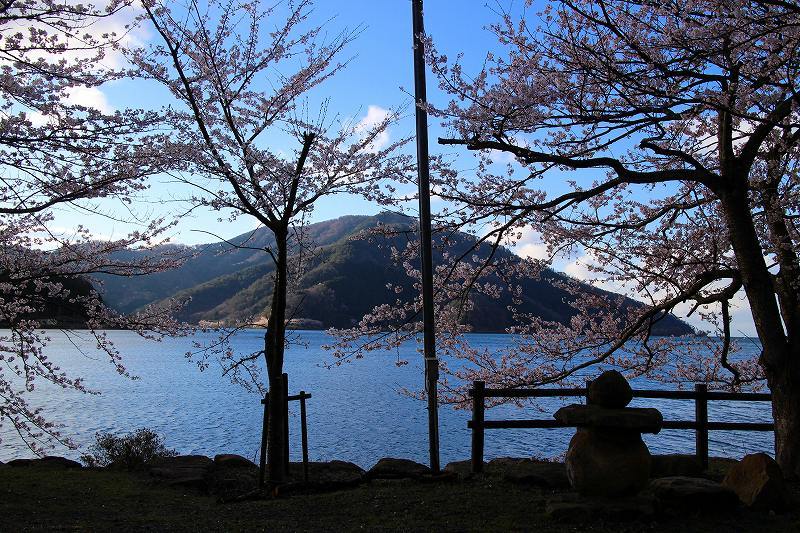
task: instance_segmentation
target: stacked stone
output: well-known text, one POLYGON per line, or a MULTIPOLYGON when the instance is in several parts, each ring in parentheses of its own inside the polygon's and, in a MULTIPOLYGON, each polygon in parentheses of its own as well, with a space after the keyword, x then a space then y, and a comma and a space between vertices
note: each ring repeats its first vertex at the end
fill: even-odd
POLYGON ((618 371, 607 371, 591 382, 587 391, 587 405, 571 405, 559 409, 554 416, 558 421, 578 428, 570 443, 565 459, 568 478, 573 488, 582 494, 594 496, 616 496, 637 493, 646 486, 650 477, 651 455, 641 437, 641 433, 659 433, 663 420, 661 413, 654 408, 627 408, 633 394, 630 385, 618 371))

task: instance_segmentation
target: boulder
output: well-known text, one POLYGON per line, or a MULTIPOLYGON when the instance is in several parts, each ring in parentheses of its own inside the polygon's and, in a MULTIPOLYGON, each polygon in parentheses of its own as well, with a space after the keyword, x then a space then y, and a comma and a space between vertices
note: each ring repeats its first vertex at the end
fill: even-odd
POLYGON ((219 454, 214 457, 214 467, 227 468, 258 468, 257 465, 248 459, 240 455, 234 454, 219 454))
POLYGON ((663 417, 657 409, 651 408, 622 408, 614 409, 606 408, 596 405, 587 405, 573 404, 560 408, 554 415, 555 419, 567 425, 581 427, 600 427, 612 430, 625 430, 648 433, 658 433, 662 427, 663 417))
POLYGON ((431 469, 427 466, 408 459, 392 458, 382 458, 368 471, 366 475, 368 479, 402 479, 406 478, 417 479, 429 474, 431 474, 431 469))
POLYGON ((653 494, 657 498, 664 508, 680 512, 693 511, 702 511, 706 513, 722 513, 732 511, 738 504, 738 498, 733 491, 713 481, 705 479, 681 476, 673 476, 652 480, 649 487, 653 494))
POLYGON ((208 471, 203 478, 208 492, 217 496, 222 501, 235 501, 251 493, 258 490, 259 472, 258 467, 220 466, 216 465, 208 471))
MULTIPOLYGON (((527 459, 523 458, 515 457, 498 457, 488 461, 488 463, 484 463, 484 472, 491 475, 504 475, 509 468, 515 467, 527 459)), ((467 463, 471 466, 471 463, 467 463)))
POLYGON ((584 523, 597 521, 598 519, 617 522, 624 522, 651 518, 656 513, 657 503, 652 496, 641 495, 618 498, 585 498, 572 493, 556 495, 547 501, 545 507, 545 514, 552 519, 564 522, 573 522, 584 523))
POLYGON ((13 467, 24 467, 33 466, 35 459, 21 458, 13 459, 8 462, 6 466, 13 467))
POLYGON ((203 479, 209 493, 217 496, 222 502, 236 501, 258 492, 259 470, 257 465, 242 456, 234 454, 219 454, 214 457, 213 466, 203 474, 203 479))
MULTIPOLYGON (((328 491, 338 490, 355 486, 363 482, 366 478, 366 472, 356 464, 344 461, 334 460, 327 462, 309 462, 309 484, 302 484, 305 490, 328 491)), ((303 480, 302 463, 290 463, 290 475, 292 479, 303 480)))
POLYGON ((570 442, 565 461, 567 475, 572 487, 583 495, 608 496, 631 494, 636 493, 647 485, 650 476, 651 458, 648 448, 637 433, 626 433, 619 435, 591 428, 578 430, 570 442))
MULTIPOLYGON (((273 495, 288 495, 296 493, 327 492, 340 490, 357 486, 366 480, 366 472, 356 464, 349 462, 337 460, 326 462, 308 462, 308 483, 304 477, 304 466, 302 462, 290 462, 288 475, 285 482, 276 487, 271 488, 273 495)), ((267 466, 266 479, 269 485, 269 470, 267 466)), ((259 474, 256 469, 255 474, 259 474)))
POLYGON ((589 383, 587 391, 587 404, 610 408, 624 408, 629 404, 633 397, 632 389, 626 379, 620 372, 613 370, 604 372, 589 383))
POLYGON ((715 457, 711 456, 708 461, 708 466, 704 471, 702 476, 715 481, 722 482, 728 472, 734 465, 738 463, 738 460, 730 458, 715 457))
POLYGON ((79 462, 58 456, 45 456, 45 457, 30 459, 15 459, 7 463, 8 466, 13 467, 26 467, 31 466, 58 469, 82 468, 82 466, 79 462))
POLYGON ((678 476, 687 476, 694 477, 699 476, 702 472, 702 468, 700 463, 695 455, 689 455, 674 454, 670 455, 653 455, 651 466, 651 478, 656 478, 678 476))
POLYGON ((732 467, 724 479, 722 485, 732 490, 743 504, 756 509, 769 510, 781 510, 786 507, 787 497, 787 491, 781 469, 775 460, 765 453, 749 454, 732 467))
POLYGON ((84 466, 79 462, 58 456, 46 456, 37 460, 38 465, 53 468, 63 469, 80 468, 84 466))
MULTIPOLYGON (((472 475, 472 465, 471 460, 462 460, 448 463, 443 470, 445 472, 454 474, 461 478, 466 478, 472 475)), ((484 469, 485 469, 487 463, 483 463, 484 469)))
POLYGON ((150 475, 169 485, 205 489, 207 484, 206 478, 214 463, 210 458, 199 455, 178 456, 157 458, 147 463, 146 468, 150 475))
POLYGON ((570 484, 567 475, 566 468, 563 463, 549 462, 526 458, 498 458, 490 461, 485 469, 489 473, 497 473, 505 480, 509 482, 546 488, 569 488, 570 484))

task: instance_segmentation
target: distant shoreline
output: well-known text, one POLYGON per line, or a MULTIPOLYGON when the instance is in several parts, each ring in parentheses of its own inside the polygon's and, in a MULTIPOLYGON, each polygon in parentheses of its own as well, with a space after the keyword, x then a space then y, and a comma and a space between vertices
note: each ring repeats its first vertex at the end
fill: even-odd
MULTIPOLYGON (((93 331, 91 328, 81 327, 59 326, 61 327, 52 327, 36 328, 37 331, 93 331)), ((504 335, 513 336, 519 334, 513 334, 502 331, 471 331, 463 334, 466 335, 504 335)), ((287 330, 295 331, 324 332, 331 328, 323 327, 317 328, 301 327, 287 327, 287 330)), ((688 334, 683 336, 702 338, 717 338, 721 339, 722 337, 712 335, 702 332, 696 332, 693 334, 688 334)), ((96 328, 94 331, 134 331, 126 328, 96 328)), ((759 342, 757 336, 732 336, 731 339, 741 339, 759 342)), ((254 331, 265 330, 265 327, 247 327, 240 330, 247 331, 252 330, 254 331)), ((682 335, 654 335, 653 338, 664 337, 677 337, 682 335)), ((0 330, 6 330, 11 329, 4 325, 0 325, 0 330)), ((222 326, 222 329, 231 326, 222 326)), ((216 329, 212 327, 208 329, 216 329)))

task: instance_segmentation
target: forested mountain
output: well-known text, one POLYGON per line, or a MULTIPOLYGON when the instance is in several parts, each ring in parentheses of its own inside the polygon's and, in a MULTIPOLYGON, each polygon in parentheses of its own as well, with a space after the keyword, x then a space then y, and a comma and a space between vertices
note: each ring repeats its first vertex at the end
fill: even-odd
MULTIPOLYGON (((86 305, 86 301, 91 298, 93 285, 85 277, 50 276, 27 284, 16 296, 17 304, 37 311, 33 312, 20 312, 14 317, 18 320, 36 320, 44 327, 85 328, 89 315, 86 305), (57 284, 64 291, 53 296, 49 291, 47 284, 57 284)), ((0 313, 0 328, 10 327, 9 321, 5 317, 5 313, 0 313)), ((6 274, 0 273, 0 286, 8 282, 6 274)), ((7 296, 0 288, 0 301, 4 301, 7 296)))
MULTIPOLYGON (((271 261, 263 249, 272 243, 268 230, 258 230, 230 240, 240 248, 221 242, 185 248, 164 247, 136 253, 184 253, 193 255, 180 268, 142 277, 122 278, 106 276, 102 278, 102 295, 107 304, 125 313, 170 297, 192 297, 178 318, 196 323, 206 321, 226 323, 262 317, 268 310, 272 290, 271 261)), ((307 240, 315 245, 297 289, 289 295, 289 307, 296 326, 318 328, 351 326, 376 305, 394 301, 398 296, 387 288, 387 283, 402 286, 410 292, 411 282, 402 267, 393 263, 390 256, 390 246, 402 247, 408 236, 400 235, 380 245, 374 241, 352 238, 358 234, 381 223, 402 228, 416 226, 416 219, 385 213, 375 216, 347 216, 306 227, 307 240)), ((572 308, 564 302, 568 294, 551 283, 565 278, 562 274, 549 270, 538 280, 528 280, 523 285, 521 310, 538 315, 548 320, 567 321, 572 315, 572 308)), ((509 296, 494 299, 484 296, 475 296, 474 309, 464 320, 477 332, 501 332, 512 323, 509 296)), ((655 334, 684 334, 692 331, 688 325, 671 316, 659 322, 655 334)), ((471 238, 463 234, 456 239, 466 244, 471 238)), ((504 249, 499 252, 508 257, 512 253, 504 249)), ((626 305, 639 305, 629 299, 626 305)), ((587 291, 597 290, 587 286, 587 291)))

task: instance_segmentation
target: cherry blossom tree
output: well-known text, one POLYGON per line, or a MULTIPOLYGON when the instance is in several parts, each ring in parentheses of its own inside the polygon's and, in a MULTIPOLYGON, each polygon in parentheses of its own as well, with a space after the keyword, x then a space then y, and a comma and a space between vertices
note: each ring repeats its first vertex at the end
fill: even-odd
POLYGON ((8 0, 0 3, 0 327, 4 328, 0 333, 0 428, 17 435, 37 454, 56 442, 72 445, 55 423, 29 401, 37 385, 43 382, 88 393, 84 379, 65 373, 47 348, 51 338, 43 327, 87 327, 118 372, 129 377, 120 355, 103 328, 132 328, 149 337, 160 329, 175 326, 163 309, 124 318, 107 308, 86 276, 97 273, 128 275, 144 274, 172 265, 170 257, 134 263, 115 260, 112 253, 131 246, 148 246, 164 232, 163 220, 141 222, 138 230, 120 239, 97 241, 85 226, 57 231, 54 226, 56 209, 98 213, 98 202, 115 200, 127 203, 146 186, 145 177, 158 171, 170 152, 158 130, 161 120, 157 114, 133 110, 108 113, 75 100, 76 93, 95 90, 102 84, 125 75, 122 70, 102 65, 106 53, 118 45, 122 36, 107 32, 104 22, 124 13, 130 4, 113 0, 103 8, 63 1, 8 0))
MULTIPOLYGON (((569 251, 584 255, 596 282, 628 290, 650 305, 620 315, 610 300, 575 293, 576 315, 568 325, 522 316, 517 331, 525 341, 500 357, 472 353, 475 370, 462 377, 483 376, 508 385, 531 386, 562 381, 593 364, 617 365, 637 375, 650 373, 739 385, 765 377, 772 393, 777 459, 787 476, 800 475, 800 295, 798 284, 798 162, 800 134, 800 10, 796 3, 777 0, 728 1, 724 0, 566 0, 550 3, 539 16, 506 14, 492 27, 504 52, 488 55, 484 68, 470 77, 460 63, 434 51, 429 58, 443 89, 454 97, 448 106, 433 110, 450 129, 439 144, 472 149, 480 160, 477 176, 449 172, 440 177, 436 192, 456 206, 442 216, 458 228, 485 227, 478 242, 486 244, 517 243, 523 232, 536 231, 551 256, 569 251), (700 312, 719 330, 721 340, 706 339, 704 348, 650 335, 652 325, 670 311, 700 312), (731 300, 744 292, 763 351, 755 361, 734 357, 731 336, 731 300), (505 153, 516 163, 499 172, 497 161, 505 153)), ((541 271, 536 261, 520 261, 520 267, 541 271)))
POLYGON ((263 8, 259 2, 190 2, 182 6, 145 2, 146 17, 160 38, 158 45, 137 51, 133 59, 145 75, 166 85, 183 108, 172 115, 176 142, 183 146, 184 173, 176 177, 197 188, 194 205, 218 210, 226 217, 250 216, 274 235, 274 246, 263 249, 274 266, 272 296, 268 312, 264 350, 246 355, 233 353, 227 342, 232 330, 225 330, 214 348, 221 351, 226 374, 263 392, 260 367, 266 362, 269 396, 268 460, 270 481, 279 482, 285 478, 283 465, 285 413, 280 400, 286 396, 282 379, 287 324, 293 310, 287 308, 287 294, 301 273, 310 245, 303 237, 304 222, 320 198, 341 193, 356 193, 372 199, 383 199, 393 191, 387 181, 403 177, 412 167, 408 158, 395 153, 406 139, 383 146, 381 142, 396 116, 393 112, 372 126, 356 119, 326 119, 326 103, 315 120, 304 119, 303 97, 346 66, 341 53, 357 34, 348 31, 324 41, 321 27, 310 24, 311 2, 304 0, 263 8), (297 144, 284 152, 273 145, 286 139, 297 144), (344 123, 339 129, 330 126, 337 121, 344 123))

